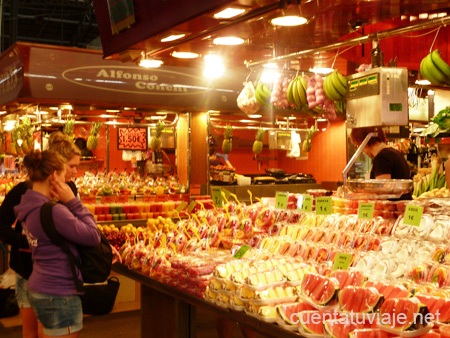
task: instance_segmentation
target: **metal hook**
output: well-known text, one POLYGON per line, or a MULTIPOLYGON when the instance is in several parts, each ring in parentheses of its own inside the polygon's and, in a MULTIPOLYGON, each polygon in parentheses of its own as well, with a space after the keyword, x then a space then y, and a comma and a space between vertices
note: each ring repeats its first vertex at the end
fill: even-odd
POLYGON ((438 27, 434 38, 431 45, 430 49, 430 53, 432 52, 433 46, 436 40, 439 33, 441 27, 438 27))

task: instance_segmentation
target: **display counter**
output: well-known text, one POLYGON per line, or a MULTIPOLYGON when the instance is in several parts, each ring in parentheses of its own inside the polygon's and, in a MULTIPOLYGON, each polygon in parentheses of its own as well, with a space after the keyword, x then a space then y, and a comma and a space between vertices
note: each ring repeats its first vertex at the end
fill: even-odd
MULTIPOLYGON (((240 202, 250 202, 250 198, 249 191, 251 192, 253 198, 270 197, 274 197, 278 191, 284 192, 295 193, 305 193, 309 189, 323 189, 322 185, 315 183, 289 184, 280 184, 255 184, 243 186, 235 185, 219 185, 221 186, 210 185, 210 189, 217 187, 228 190, 230 192, 236 195, 240 202)), ((204 192, 211 194, 211 189, 209 192, 204 192)), ((206 190, 206 186, 205 186, 203 190, 206 190)))
POLYGON ((141 285, 141 338, 149 337, 168 338, 178 337, 179 338, 194 338, 197 336, 196 313, 197 309, 202 309, 210 311, 217 315, 234 322, 238 322, 255 330, 266 336, 270 336, 281 338, 302 337, 297 333, 291 332, 284 329, 275 324, 270 323, 266 323, 256 318, 250 316, 241 311, 237 311, 223 308, 197 297, 184 292, 146 276, 138 271, 131 270, 126 266, 122 264, 114 264, 113 270, 140 283, 141 285))

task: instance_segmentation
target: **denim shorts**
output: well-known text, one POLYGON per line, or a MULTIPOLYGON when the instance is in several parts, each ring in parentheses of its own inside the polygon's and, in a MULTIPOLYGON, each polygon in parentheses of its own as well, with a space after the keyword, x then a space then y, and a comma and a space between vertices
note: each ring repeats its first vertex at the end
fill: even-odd
POLYGON ((28 289, 27 280, 25 279, 20 275, 16 273, 16 281, 15 294, 18 304, 19 308, 30 308, 31 306, 29 300, 29 291, 28 289))
POLYGON ((82 305, 80 297, 78 295, 68 296, 58 296, 50 295, 29 291, 29 296, 31 305, 38 319, 42 323, 44 334, 50 336, 58 336, 73 333, 81 330, 83 326, 83 320, 82 305))

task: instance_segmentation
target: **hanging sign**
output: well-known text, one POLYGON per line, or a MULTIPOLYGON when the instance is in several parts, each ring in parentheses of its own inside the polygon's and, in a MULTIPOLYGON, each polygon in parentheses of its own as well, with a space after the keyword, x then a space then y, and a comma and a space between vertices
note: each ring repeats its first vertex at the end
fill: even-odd
POLYGON ((148 146, 147 137, 147 127, 117 127, 117 134, 118 135, 117 142, 117 150, 139 150, 146 151, 148 146))

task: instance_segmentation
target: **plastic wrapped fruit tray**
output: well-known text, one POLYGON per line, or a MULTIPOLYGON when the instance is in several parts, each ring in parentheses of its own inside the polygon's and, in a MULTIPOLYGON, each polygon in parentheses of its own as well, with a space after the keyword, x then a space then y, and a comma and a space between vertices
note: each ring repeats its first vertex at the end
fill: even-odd
POLYGON ((358 198, 381 199, 399 198, 403 194, 413 191, 413 180, 401 179, 355 179, 347 181, 347 198, 358 198))

